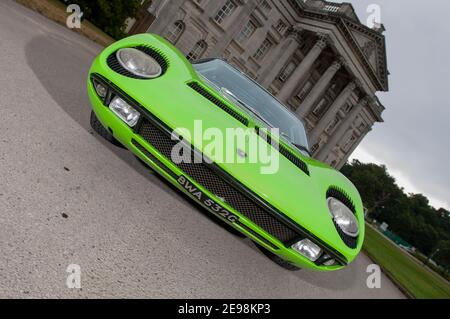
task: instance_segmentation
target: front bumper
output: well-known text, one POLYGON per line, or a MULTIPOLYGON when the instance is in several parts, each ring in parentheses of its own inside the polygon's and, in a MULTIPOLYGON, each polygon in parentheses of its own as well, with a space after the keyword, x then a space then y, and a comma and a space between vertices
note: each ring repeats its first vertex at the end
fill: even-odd
MULTIPOLYGON (((215 201, 219 203, 227 210, 238 217, 238 221, 223 220, 233 227, 273 253, 299 267, 323 271, 328 271, 340 269, 346 264, 345 258, 332 248, 320 245, 327 253, 340 263, 332 266, 326 266, 322 264, 325 260, 323 258, 313 262, 301 255, 290 247, 293 242, 307 237, 307 231, 296 227, 283 227, 285 223, 278 220, 282 215, 278 214, 276 219, 265 211, 264 218, 273 220, 259 220, 248 213, 244 215, 245 207, 252 203, 247 202, 239 207, 239 198, 235 203, 223 202, 223 198, 217 195, 217 188, 212 192, 208 179, 203 178, 204 173, 194 172, 190 167, 181 167, 170 161, 168 155, 164 156, 164 146, 156 145, 160 143, 151 143, 151 138, 141 129, 143 125, 142 120, 134 129, 130 128, 105 106, 105 101, 99 98, 95 91, 92 80, 100 81, 106 85, 114 92, 132 103, 141 113, 147 124, 160 131, 162 135, 166 133, 165 140, 170 139, 171 130, 166 127, 144 108, 135 102, 111 82, 97 74, 92 74, 88 82, 88 93, 93 109, 101 123, 113 133, 114 137, 136 155, 183 192, 193 197, 178 181, 179 176, 187 176, 192 184, 215 201), (275 231, 269 227, 265 227, 264 223, 275 224, 275 231), (293 234, 287 233, 290 228, 293 234), (209 187, 204 186, 208 183, 209 187)), ((256 210, 257 206, 246 207, 250 213, 256 210)), ((230 179, 226 183, 232 183, 234 187, 240 187, 230 179)), ((208 210, 218 216, 217 212, 203 205, 208 210)), ((220 169, 212 168, 216 173, 220 174, 220 169)), ((225 175, 221 174, 220 178, 227 179, 225 175)), ((274 214, 278 212, 268 212, 274 214)))

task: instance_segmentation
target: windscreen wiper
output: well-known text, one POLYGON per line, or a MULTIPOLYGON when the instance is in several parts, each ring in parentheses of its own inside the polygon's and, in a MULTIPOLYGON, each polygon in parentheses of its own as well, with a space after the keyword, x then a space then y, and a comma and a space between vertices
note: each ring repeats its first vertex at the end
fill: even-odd
POLYGON ((292 142, 290 138, 287 134, 282 132, 281 135, 292 145, 300 150, 306 152, 311 158, 312 156, 312 155, 307 147, 304 146, 296 143, 292 142))
POLYGON ((273 128, 273 126, 256 110, 252 107, 241 100, 232 92, 223 86, 221 89, 220 87, 220 92, 224 95, 229 96, 233 101, 231 102, 235 102, 237 103, 243 107, 248 110, 253 114, 260 120, 266 124, 269 128, 273 128))
MULTIPOLYGON (((259 119, 265 123, 269 128, 273 128, 273 127, 259 112, 249 105, 242 101, 232 92, 226 88, 224 87, 220 87, 220 92, 224 95, 228 96, 234 100, 234 102, 238 103, 239 104, 251 112, 259 119)), ((307 147, 304 146, 299 144, 293 143, 288 135, 284 133, 280 134, 291 144, 295 147, 304 152, 308 154, 308 156, 312 157, 312 155, 307 147)))
POLYGON ((312 155, 308 148, 302 145, 294 143, 292 143, 293 145, 302 151, 306 152, 311 158, 312 156, 312 155))

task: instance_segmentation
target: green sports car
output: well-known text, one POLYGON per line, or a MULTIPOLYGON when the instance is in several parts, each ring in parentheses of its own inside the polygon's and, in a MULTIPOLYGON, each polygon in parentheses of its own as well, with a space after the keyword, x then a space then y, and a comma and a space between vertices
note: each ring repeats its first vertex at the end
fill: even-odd
POLYGON ((181 52, 160 36, 149 34, 140 34, 118 41, 107 48, 95 59, 89 73, 87 88, 92 108, 91 125, 97 133, 114 144, 126 147, 143 162, 223 221, 225 227, 239 235, 249 237, 270 259, 288 270, 303 268, 324 271, 340 270, 357 257, 364 238, 364 223, 363 208, 359 193, 352 183, 340 173, 327 165, 311 158, 308 149, 307 135, 302 122, 273 96, 251 79, 221 59, 204 59, 191 64, 181 52))

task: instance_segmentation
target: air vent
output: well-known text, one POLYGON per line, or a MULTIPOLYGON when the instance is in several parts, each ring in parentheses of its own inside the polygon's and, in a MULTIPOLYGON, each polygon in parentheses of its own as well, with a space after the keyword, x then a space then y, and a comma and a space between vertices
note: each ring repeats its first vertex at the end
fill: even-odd
POLYGON ((203 86, 196 82, 192 82, 188 83, 189 88, 190 87, 205 98, 216 105, 217 106, 243 124, 243 125, 248 126, 249 122, 248 119, 243 116, 221 101, 213 95, 206 90, 203 86))
MULTIPOLYGON (((354 205, 349 196, 341 189, 337 187, 333 186, 328 189, 328 190, 326 194, 326 198, 332 197, 337 199, 343 203, 346 206, 355 214, 356 210, 354 205)), ((336 229, 341 238, 348 247, 353 249, 357 247, 357 238, 349 236, 342 231, 337 224, 333 221, 336 229)))
MULTIPOLYGON (((116 51, 107 57, 107 63, 110 68, 114 71, 124 76, 136 79, 143 79, 148 80, 148 79, 134 74, 130 72, 121 66, 116 56, 116 51)), ((168 67, 168 63, 166 57, 162 56, 164 55, 157 50, 147 46, 137 46, 133 48, 140 50, 153 58, 160 64, 162 71, 161 76, 167 71, 168 67)))
POLYGON ((278 147, 279 152, 287 159, 296 166, 309 176, 310 174, 307 164, 296 156, 291 151, 281 144, 277 143, 276 141, 272 141, 271 135, 266 134, 263 129, 262 131, 259 127, 255 127, 255 130, 257 134, 265 140, 268 144, 272 144, 273 143, 275 147, 278 147))

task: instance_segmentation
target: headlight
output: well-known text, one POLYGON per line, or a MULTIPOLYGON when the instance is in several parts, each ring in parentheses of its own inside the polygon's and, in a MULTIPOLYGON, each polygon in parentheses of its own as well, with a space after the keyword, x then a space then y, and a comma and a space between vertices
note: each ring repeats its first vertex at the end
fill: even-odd
POLYGON ((115 97, 111 102, 109 106, 112 112, 113 112, 121 119, 127 124, 131 127, 135 126, 140 116, 139 112, 137 111, 122 99, 118 97, 115 97))
POLYGON ((334 260, 330 255, 326 254, 323 257, 322 255, 322 260, 327 260, 321 264, 323 265, 326 266, 332 266, 336 264, 335 258, 334 260))
POLYGON ((158 62, 150 56, 141 51, 137 49, 131 48, 125 48, 117 51, 116 56, 121 66, 127 70, 135 75, 145 78, 155 78, 161 75, 162 69, 158 62))
POLYGON ((323 263, 323 265, 328 266, 332 266, 336 264, 336 261, 334 259, 331 259, 327 260, 327 261, 323 263))
POLYGON ((332 217, 337 226, 342 230, 342 232, 349 236, 353 237, 357 237, 359 232, 358 222, 355 216, 351 210, 344 204, 340 201, 330 196, 327 200, 329 210, 332 217))
POLYGON ((292 244, 292 248, 310 260, 314 262, 318 259, 322 251, 322 249, 317 245, 308 239, 303 239, 293 245, 292 244))
POLYGON ((94 82, 95 89, 100 98, 105 98, 107 94, 107 88, 102 84, 95 81, 94 82))

